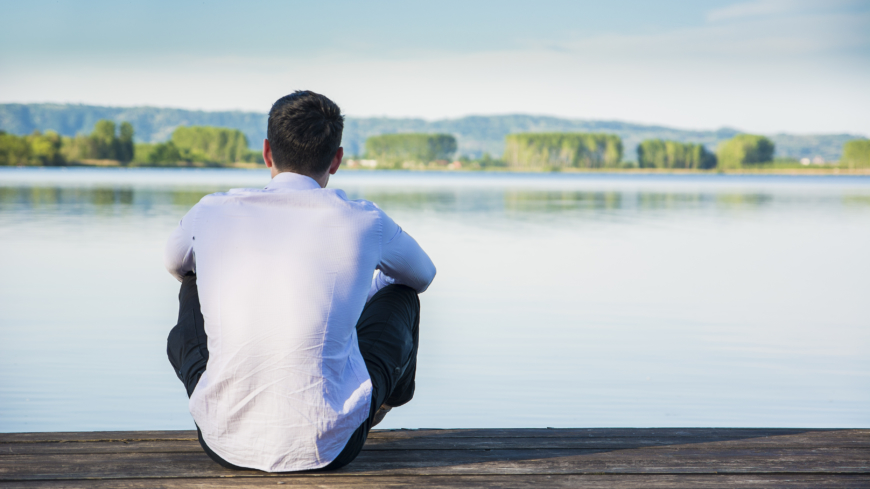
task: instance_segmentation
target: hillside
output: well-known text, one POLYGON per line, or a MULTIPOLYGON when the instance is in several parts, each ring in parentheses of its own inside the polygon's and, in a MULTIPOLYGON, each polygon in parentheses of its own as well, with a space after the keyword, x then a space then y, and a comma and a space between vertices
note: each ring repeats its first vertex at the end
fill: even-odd
MULTIPOLYGON (((714 131, 694 131, 613 121, 576 120, 518 114, 494 116, 477 116, 429 121, 420 119, 370 118, 347 117, 343 143, 347 155, 357 155, 363 151, 365 139, 370 136, 398 132, 440 132, 452 134, 458 139, 459 154, 477 158, 486 152, 499 157, 503 152, 505 135, 518 132, 569 131, 614 133, 622 137, 624 144, 624 159, 635 160, 637 143, 649 137, 704 144, 713 150, 719 141, 733 137, 739 130, 724 128, 714 131)), ((252 147, 256 150, 265 136, 266 115, 261 113, 233 111, 213 112, 147 107, 114 107, 56 104, 0 104, 0 129, 15 134, 28 134, 35 130, 53 130, 68 136, 90 132, 98 119, 132 122, 136 132, 136 140, 140 142, 157 142, 167 140, 174 129, 182 125, 207 125, 239 129, 246 135, 252 147)), ((839 160, 844 141, 863 137, 848 134, 806 135, 776 134, 768 136, 776 143, 776 156, 798 158, 819 156, 828 161, 839 160)))

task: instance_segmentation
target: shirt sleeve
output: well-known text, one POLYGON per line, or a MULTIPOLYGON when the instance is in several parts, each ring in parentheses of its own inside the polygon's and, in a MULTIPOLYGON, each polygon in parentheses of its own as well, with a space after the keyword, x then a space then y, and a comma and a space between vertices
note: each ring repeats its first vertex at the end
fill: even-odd
POLYGON ((432 261, 416 241, 383 212, 381 212, 382 225, 382 237, 381 260, 377 267, 381 272, 374 277, 369 297, 385 286, 394 283, 408 286, 420 293, 424 292, 432 282, 436 274, 436 269, 432 261))
POLYGON ((190 272, 195 272, 195 263, 193 225, 194 215, 197 208, 195 205, 182 219, 179 223, 178 227, 172 232, 166 245, 164 257, 164 263, 166 268, 178 281, 182 281, 184 275, 190 272))

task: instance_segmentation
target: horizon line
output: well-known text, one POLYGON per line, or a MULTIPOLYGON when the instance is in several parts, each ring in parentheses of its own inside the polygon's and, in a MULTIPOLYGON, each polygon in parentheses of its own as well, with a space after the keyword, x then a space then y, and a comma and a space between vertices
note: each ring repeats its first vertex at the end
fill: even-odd
MULTIPOLYGON (((373 115, 365 116, 345 114, 346 118, 364 119, 421 120, 428 123, 447 121, 452 121, 476 117, 501 117, 520 116, 549 118, 575 122, 598 122, 627 124, 652 128, 674 129, 682 131, 705 132, 734 131, 738 133, 752 134, 737 128, 723 125, 717 128, 689 128, 665 125, 658 123, 635 122, 627 120, 615 119, 599 119, 563 116, 550 114, 536 113, 508 112, 510 113, 468 114, 460 116, 436 118, 429 118, 418 116, 401 116, 373 115)), ((0 106, 9 105, 46 105, 92 107, 119 109, 155 109, 210 113, 237 113, 254 114, 266 116, 269 112, 259 112, 254 110, 238 109, 204 109, 151 105, 106 105, 78 102, 12 102, 0 101, 0 106)), ((859 132, 823 133, 779 132, 759 133, 760 134, 809 136, 838 135, 858 136, 870 139, 870 134, 864 134, 859 132)))

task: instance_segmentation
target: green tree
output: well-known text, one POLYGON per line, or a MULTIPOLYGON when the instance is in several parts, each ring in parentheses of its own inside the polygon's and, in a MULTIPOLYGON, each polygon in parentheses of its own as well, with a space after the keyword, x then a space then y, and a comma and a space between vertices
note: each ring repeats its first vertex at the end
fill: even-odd
POLYGON ((38 131, 34 131, 34 133, 25 138, 30 147, 30 158, 32 164, 47 166, 53 166, 65 164, 65 160, 61 152, 62 140, 60 136, 54 131, 47 131, 44 135, 38 131))
POLYGON ((118 132, 118 127, 115 122, 104 119, 97 121, 90 135, 80 135, 68 140, 64 140, 64 146, 62 152, 68 160, 95 159, 106 159, 120 161, 126 163, 132 160, 135 152, 133 140, 134 130, 130 123, 126 122, 120 123, 120 136, 118 132))
POLYGON ((659 139, 649 139, 641 142, 637 147, 638 163, 641 168, 675 168, 698 169, 708 169, 716 166, 716 156, 708 151, 702 144, 683 143, 659 139))
POLYGON ((406 162, 412 162, 427 163, 438 160, 450 160, 457 149, 457 143, 454 136, 447 134, 404 133, 406 134, 386 134, 367 138, 365 143, 366 153, 366 158, 378 160, 378 167, 397 167, 406 162))
POLYGON ((163 165, 181 162, 184 161, 181 152, 172 141, 168 141, 168 142, 155 144, 148 158, 149 162, 154 164, 163 165))
POLYGON ((519 133, 506 136, 504 159, 512 166, 520 167, 581 168, 617 168, 621 162, 623 149, 621 138, 615 135, 598 133, 519 133))
POLYGON ((123 122, 120 124, 117 151, 117 159, 123 163, 127 163, 133 160, 135 152, 134 137, 134 130, 132 125, 128 122, 123 122))
POLYGON ((27 165, 37 166, 46 165, 61 165, 66 162, 61 153, 62 138, 56 132, 50 131, 43 134, 38 131, 23 137, 13 135, 0 131, 0 165, 22 166, 27 165))
POLYGON ((261 150, 248 150, 243 157, 242 161, 252 163, 262 163, 264 162, 263 158, 263 154, 261 150))
POLYGON ((26 165, 30 163, 30 149, 25 138, 10 134, 0 131, 0 165, 7 166, 15 166, 26 165))
POLYGON ((181 151, 170 141, 152 144, 146 143, 140 143, 135 145, 134 158, 132 162, 137 165, 162 166, 176 166, 180 163, 188 163, 190 160, 184 157, 181 151))
POLYGON ((858 168, 870 168, 870 140, 865 139, 855 140, 844 142, 841 163, 851 169, 858 168))
POLYGON ((118 155, 118 139, 116 133, 116 124, 112 121, 103 119, 98 121, 95 125, 94 130, 90 136, 93 142, 93 154, 89 157, 97 159, 102 159, 119 160, 118 155))
POLYGON ((189 127, 178 127, 172 134, 171 141, 182 155, 196 161, 216 163, 231 163, 243 161, 248 157, 249 148, 247 138, 240 130, 207 126, 191 126, 189 127))
POLYGON ((718 165, 719 169, 737 169, 746 166, 773 162, 774 147, 774 143, 766 137, 757 135, 745 134, 739 134, 733 138, 722 142, 717 149, 718 165))

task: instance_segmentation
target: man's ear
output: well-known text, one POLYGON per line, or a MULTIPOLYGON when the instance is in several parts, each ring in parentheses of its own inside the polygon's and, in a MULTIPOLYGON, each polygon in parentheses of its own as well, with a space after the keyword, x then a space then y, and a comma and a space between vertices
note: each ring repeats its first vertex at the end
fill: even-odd
POLYGON ((263 158, 266 166, 271 169, 274 165, 272 157, 272 152, 269 140, 264 138, 263 151, 263 158))
POLYGON ((335 174, 340 166, 343 156, 343 148, 339 147, 331 163, 329 170, 329 174, 335 174))

